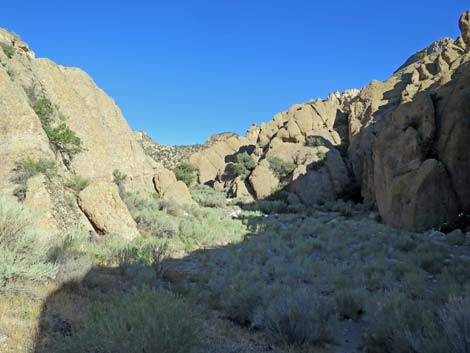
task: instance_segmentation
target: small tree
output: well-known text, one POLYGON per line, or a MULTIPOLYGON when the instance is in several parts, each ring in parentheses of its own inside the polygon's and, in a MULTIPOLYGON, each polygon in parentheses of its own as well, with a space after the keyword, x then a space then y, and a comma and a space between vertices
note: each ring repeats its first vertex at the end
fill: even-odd
POLYGON ((273 172, 276 177, 280 179, 285 177, 289 175, 295 168, 295 164, 293 163, 284 161, 278 157, 272 157, 268 159, 268 160, 270 168, 273 172))
POLYGON ((237 176, 247 177, 250 173, 257 166, 256 162, 251 155, 250 155, 246 152, 242 152, 244 153, 237 154, 235 158, 235 160, 233 164, 233 169, 236 177, 237 176))
POLYGON ((82 144, 81 139, 64 123, 65 117, 61 114, 59 114, 62 121, 58 126, 54 127, 52 125, 55 109, 55 108, 51 102, 47 97, 41 97, 34 102, 33 109, 40 120, 43 128, 51 143, 57 150, 70 156, 70 157, 83 151, 81 144, 82 144))
POLYGON ((175 177, 176 175, 177 180, 183 181, 188 187, 192 185, 196 178, 196 173, 198 170, 198 168, 192 164, 188 162, 183 162, 179 164, 174 168, 175 177))

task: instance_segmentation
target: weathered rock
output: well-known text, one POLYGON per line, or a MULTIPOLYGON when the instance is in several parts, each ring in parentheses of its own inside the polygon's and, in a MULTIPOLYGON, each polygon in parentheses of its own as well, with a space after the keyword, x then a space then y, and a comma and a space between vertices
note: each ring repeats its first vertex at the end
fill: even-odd
POLYGON ((38 212, 38 224, 46 233, 52 237, 60 232, 60 228, 57 221, 54 217, 52 211, 54 207, 53 201, 46 187, 46 178, 42 173, 31 178, 27 182, 27 190, 24 205, 29 208, 38 212))
POLYGON ((166 199, 171 200, 179 204, 190 204, 194 203, 190 193, 185 183, 177 180, 175 174, 171 171, 163 167, 157 168, 157 170, 153 180, 157 192, 162 198, 166 199))
POLYGON ((136 224, 123 201, 121 200, 117 186, 113 183, 105 182, 97 182, 91 184, 79 193, 79 205, 96 230, 103 234, 115 234, 128 239, 132 239, 140 235, 136 224))
POLYGON ((470 11, 466 11, 460 18, 459 23, 459 27, 461 31, 461 36, 467 48, 470 48, 470 11))
POLYGON ((263 160, 253 171, 249 178, 249 182, 255 194, 257 199, 261 199, 271 195, 275 191, 279 184, 279 180, 274 175, 270 168, 267 160, 263 160))
POLYGON ((199 183, 203 184, 212 182, 216 180, 218 175, 223 174, 228 163, 233 161, 236 154, 250 148, 250 143, 245 137, 234 136, 223 141, 216 143, 212 146, 204 150, 193 155, 189 159, 190 163, 194 164, 199 169, 199 183))
POLYGON ((248 189, 247 183, 246 182, 243 178, 239 177, 237 177, 233 182, 230 188, 229 193, 230 196, 236 198, 245 198, 252 199, 252 196, 248 189))

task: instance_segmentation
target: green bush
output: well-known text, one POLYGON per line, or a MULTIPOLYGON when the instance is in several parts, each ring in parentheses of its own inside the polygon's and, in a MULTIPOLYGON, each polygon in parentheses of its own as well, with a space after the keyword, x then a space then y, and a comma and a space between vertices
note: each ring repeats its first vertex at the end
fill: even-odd
POLYGON ((335 291, 335 297, 336 307, 340 318, 345 319, 349 319, 357 321, 364 312, 365 308, 366 295, 364 290, 360 289, 341 288, 335 291))
POLYGON ((51 278, 55 276, 57 270, 55 265, 49 262, 48 255, 49 247, 39 240, 40 235, 34 230, 37 228, 32 216, 25 208, 14 202, 0 197, 0 284, 19 278, 28 278, 32 279, 51 278))
POLYGON ((253 157, 246 152, 242 152, 244 153, 237 154, 233 163, 233 167, 234 175, 236 176, 240 176, 244 178, 246 178, 250 173, 256 166, 256 162, 253 157))
MULTIPOLYGON (((81 139, 67 126, 65 122, 61 122, 58 126, 54 127, 52 126, 55 108, 47 97, 41 97, 36 100, 33 105, 33 109, 36 113, 40 120, 43 128, 51 143, 57 150, 70 156, 80 153, 83 150, 81 146, 81 139)), ((61 120, 65 119, 62 115, 61 120)))
POLYGON ((90 181, 87 179, 77 175, 75 176, 74 176, 65 183, 66 186, 71 189, 77 194, 79 193, 89 185, 90 181))
POLYGON ((188 353, 194 350, 201 344, 201 324, 200 314, 193 309, 189 304, 163 290, 140 289, 124 296, 120 295, 97 303, 93 303, 87 314, 87 318, 83 325, 74 330, 71 336, 56 340, 54 352, 71 353, 82 352, 133 353, 153 352, 164 353, 188 353))
POLYGON ((295 164, 293 163, 284 161, 278 157, 269 157, 268 160, 270 168, 276 177, 280 179, 285 177, 292 173, 295 168, 295 164))
POLYGON ((197 185, 190 189, 193 200, 197 202, 200 206, 207 207, 216 207, 220 208, 226 206, 226 199, 224 193, 216 190, 206 185, 197 185))
POLYGON ((79 153, 83 150, 81 146, 81 140, 65 123, 60 123, 57 127, 51 128, 51 127, 44 129, 51 143, 60 151, 71 156, 79 153))
POLYGON ((10 59, 15 55, 16 51, 16 50, 13 46, 6 44, 2 44, 0 45, 2 49, 6 56, 10 59))
POLYGON ((310 147, 317 147, 324 146, 324 143, 322 138, 318 136, 307 136, 304 145, 310 147))
POLYGON ((41 158, 37 160, 33 160, 32 158, 26 158, 16 162, 15 169, 15 175, 12 180, 19 184, 24 184, 31 177, 41 173, 49 177, 51 177, 55 175, 57 171, 57 167, 55 161, 41 158))
POLYGON ((48 127, 51 125, 54 112, 54 108, 52 104, 49 99, 45 97, 41 97, 36 100, 33 105, 33 109, 40 120, 43 126, 44 127, 48 127))
POLYGON ((276 298, 270 302, 265 313, 264 324, 266 330, 273 340, 281 344, 295 346, 312 345, 316 345, 332 341, 332 328, 330 322, 331 310, 329 305, 320 301, 314 292, 310 292, 305 290, 299 290, 290 295, 283 295, 276 298))
POLYGON ((190 163, 186 162, 183 162, 179 164, 174 168, 175 177, 176 175, 177 180, 182 181, 189 187, 193 184, 196 179, 198 170, 197 167, 190 163))

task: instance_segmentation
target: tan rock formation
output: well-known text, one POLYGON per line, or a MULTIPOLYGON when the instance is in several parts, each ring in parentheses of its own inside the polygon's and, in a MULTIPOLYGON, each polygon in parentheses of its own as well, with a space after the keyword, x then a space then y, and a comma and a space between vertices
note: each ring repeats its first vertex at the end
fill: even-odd
POLYGON ((113 183, 105 182, 97 182, 90 185, 80 192, 79 197, 79 204, 81 208, 98 232, 102 234, 113 234, 121 236, 128 239, 132 239, 140 235, 135 222, 123 201, 121 200, 117 186, 113 183))
POLYGON ((244 148, 247 148, 250 144, 246 138, 238 136, 227 138, 229 139, 219 142, 208 148, 191 156, 189 159, 190 163, 194 164, 199 170, 199 183, 203 184, 215 181, 218 175, 220 175, 224 173, 227 163, 233 160, 234 155, 244 148))
POLYGON ((263 160, 253 171, 249 178, 249 182, 254 192, 257 199, 261 199, 269 196, 275 192, 279 184, 279 180, 274 175, 270 168, 267 160, 263 160))
POLYGON ((177 180, 175 174, 171 171, 163 167, 159 167, 157 170, 153 180, 157 192, 162 198, 166 199, 171 200, 179 204, 193 204, 194 202, 188 189, 185 183, 177 180))

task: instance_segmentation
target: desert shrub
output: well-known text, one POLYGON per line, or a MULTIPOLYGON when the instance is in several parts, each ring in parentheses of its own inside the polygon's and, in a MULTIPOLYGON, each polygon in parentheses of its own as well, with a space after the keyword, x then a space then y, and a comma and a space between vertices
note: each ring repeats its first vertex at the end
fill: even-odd
POLYGON ((0 197, 0 284, 18 278, 28 278, 33 279, 50 278, 56 275, 56 266, 48 261, 48 246, 38 240, 40 235, 35 231, 35 223, 33 217, 25 208, 14 202, 0 197))
POLYGON ((247 326, 252 322, 256 311, 263 301, 262 292, 259 283, 242 274, 233 276, 235 277, 225 286, 220 295, 219 302, 220 307, 229 319, 233 320, 242 325, 247 326))
POLYGON ((189 187, 193 184, 196 179, 197 175, 198 168, 194 165, 190 163, 187 162, 183 162, 179 164, 174 168, 175 177, 176 175, 177 180, 182 181, 189 187))
POLYGON ((420 267, 424 270, 432 274, 437 274, 441 272, 446 263, 445 261, 448 257, 448 252, 441 246, 435 244, 429 243, 421 243, 416 249, 416 260, 420 267))
POLYGON ((216 190, 206 185, 197 185, 190 189, 193 200, 197 202, 200 206, 207 207, 225 207, 226 203, 226 199, 224 193, 216 190))
POLYGON ((452 353, 465 353, 470 351, 470 296, 465 296, 463 297, 452 297, 449 301, 439 313, 440 322, 442 330, 446 338, 449 348, 452 353))
POLYGON ((77 194, 79 193, 89 185, 89 180, 80 176, 76 175, 66 181, 65 185, 69 188, 71 189, 77 194))
POLYGON ((453 231, 448 234, 447 235, 446 239, 451 245, 458 246, 464 245, 466 238, 465 234, 460 230, 459 231, 458 229, 453 231))
POLYGON ((233 240, 237 240, 242 239, 246 231, 241 221, 231 219, 228 215, 226 209, 191 207, 183 207, 171 201, 163 199, 146 199, 134 194, 127 194, 124 200, 130 211, 137 223, 141 232, 147 235, 162 238, 172 238, 172 242, 175 246, 183 248, 188 251, 201 246, 208 246, 226 242, 228 239, 233 240))
MULTIPOLYGON (((61 122, 58 126, 52 126, 55 110, 55 108, 51 102, 47 97, 41 97, 36 99, 32 107, 41 121, 42 126, 51 143, 57 150, 70 156, 80 153, 83 150, 81 144, 81 139, 67 126, 65 122, 61 122)), ((65 120, 65 117, 61 116, 61 120, 65 120)))
POLYGON ((127 175, 123 173, 117 169, 116 168, 113 172, 113 181, 118 187, 118 188, 121 198, 125 198, 125 183, 127 179, 127 175))
POLYGON ((0 45, 2 49, 6 56, 10 59, 15 55, 16 51, 16 49, 11 45, 6 44, 2 44, 0 45))
POLYGON ((401 353, 405 352, 424 353, 431 353, 454 352, 449 350, 447 339, 441 333, 438 325, 436 321, 436 315, 434 304, 423 301, 417 301, 407 298, 404 294, 397 292, 391 292, 386 294, 385 298, 379 302, 377 310, 372 317, 370 327, 368 331, 364 336, 365 353, 401 353))
POLYGON ((247 209, 254 210, 258 210, 265 214, 282 213, 286 212, 288 208, 288 207, 287 203, 281 200, 257 200, 256 202, 251 205, 246 206, 247 209))
POLYGON ((289 175, 295 168, 295 164, 293 163, 284 161, 278 157, 272 157, 268 159, 268 160, 270 168, 276 177, 280 179, 285 177, 289 175))
POLYGON ((71 156, 79 153, 83 150, 81 146, 81 140, 65 123, 61 123, 56 127, 53 128, 49 127, 45 129, 47 135, 51 143, 60 151, 71 156))
POLYGON ((336 290, 334 296, 337 310, 340 317, 344 319, 349 319, 357 321, 360 317, 365 311, 365 305, 366 297, 365 290, 360 288, 356 289, 346 288, 341 288, 336 290))
POLYGON ((247 177, 256 166, 256 162, 253 157, 246 152, 244 152, 236 155, 232 166, 233 170, 235 176, 239 176, 245 178, 247 177))
POLYGON ((37 99, 34 103, 32 107, 36 114, 39 118, 43 126, 43 127, 47 127, 51 125, 54 112, 54 107, 48 98, 44 97, 42 97, 37 99))
POLYGON ((315 293, 304 290, 299 290, 289 294, 286 293, 273 299, 268 305, 264 315, 264 327, 268 334, 275 342, 286 345, 300 346, 305 345, 316 345, 332 341, 332 330, 330 322, 331 311, 330 306, 325 303, 321 302, 315 293))
POLYGON ((200 326, 200 314, 184 301, 164 290, 139 289, 129 294, 116 296, 93 304, 88 312, 86 321, 74 331, 71 336, 58 339, 55 343, 55 351, 66 353, 84 352, 135 353, 149 352, 170 353, 189 353, 199 346, 201 337, 200 326))
POLYGON ((20 184, 24 183, 30 178, 38 174, 42 173, 49 177, 51 177, 56 174, 57 168, 55 162, 51 160, 41 158, 37 160, 33 160, 32 158, 27 158, 16 162, 14 172, 15 170, 15 175, 12 180, 13 181, 20 184))
POLYGON ((307 136, 305 142, 305 146, 312 147, 317 147, 324 146, 323 138, 322 138, 318 136, 307 136))
POLYGON ((49 160, 45 159, 34 160, 30 158, 26 158, 16 162, 15 170, 15 175, 13 176, 12 181, 20 185, 13 190, 13 195, 16 196, 19 201, 23 201, 26 197, 27 191, 27 180, 32 177, 38 174, 42 173, 50 178, 56 174, 57 170, 56 164, 53 160, 49 160))

